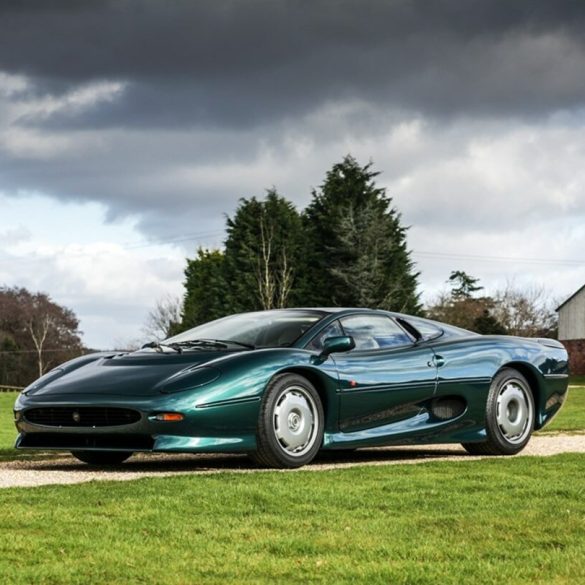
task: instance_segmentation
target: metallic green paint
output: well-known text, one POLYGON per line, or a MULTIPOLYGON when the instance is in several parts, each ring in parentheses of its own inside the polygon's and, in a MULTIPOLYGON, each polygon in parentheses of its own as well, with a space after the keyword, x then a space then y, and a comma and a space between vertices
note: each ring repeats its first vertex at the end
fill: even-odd
POLYGON ((91 354, 68 362, 33 383, 16 399, 18 437, 17 448, 104 449, 97 439, 108 437, 108 449, 130 450, 127 441, 135 437, 149 440, 131 447, 131 451, 188 452, 254 452, 258 417, 264 390, 275 375, 291 371, 307 377, 317 389, 325 409, 325 431, 322 449, 331 449, 396 444, 469 442, 485 440, 485 411, 488 391, 493 378, 502 367, 514 367, 528 379, 535 398, 537 430, 552 420, 566 399, 568 383, 567 353, 557 341, 496 336, 482 336, 443 326, 444 334, 433 340, 397 347, 333 353, 327 356, 303 348, 321 331, 341 316, 366 312, 408 319, 408 316, 364 309, 332 310, 290 347, 247 350, 185 351, 181 354, 148 352, 91 354), (27 422, 26 413, 30 408, 87 407, 132 408, 140 413, 140 421, 128 425, 101 427, 49 427, 27 422), (456 400, 463 408, 447 420, 438 417, 433 409, 438 399, 456 400), (157 412, 179 412, 185 416, 181 422, 165 422, 152 419, 157 412), (72 446, 52 447, 51 437, 65 436, 72 446))

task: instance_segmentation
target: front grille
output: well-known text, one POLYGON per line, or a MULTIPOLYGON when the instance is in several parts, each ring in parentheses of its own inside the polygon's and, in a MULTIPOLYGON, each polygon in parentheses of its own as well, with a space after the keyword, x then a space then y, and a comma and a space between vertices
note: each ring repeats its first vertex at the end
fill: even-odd
POLYGON ((139 421, 141 417, 140 413, 134 410, 122 408, 108 407, 45 407, 31 409, 24 412, 24 418, 30 423, 39 425, 59 427, 104 427, 128 425, 139 421))
POLYGON ((92 449, 122 450, 135 451, 151 451, 154 445, 154 440, 151 436, 145 435, 135 435, 119 434, 115 435, 101 434, 94 434, 92 435, 80 433, 73 434, 61 433, 22 433, 18 447, 22 448, 57 449, 75 450, 92 449))

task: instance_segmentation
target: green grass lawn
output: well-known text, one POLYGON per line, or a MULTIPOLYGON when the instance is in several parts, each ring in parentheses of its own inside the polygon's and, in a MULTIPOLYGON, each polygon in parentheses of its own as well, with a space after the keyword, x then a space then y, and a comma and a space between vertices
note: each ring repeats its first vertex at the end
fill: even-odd
POLYGON ((566 432, 585 431, 585 386, 571 386, 569 390, 569 394, 566 402, 559 413, 551 423, 541 433, 559 432, 568 431, 566 432))
POLYGON ((129 482, 97 482, 81 485, 2 490, 0 494, 0 573, 3 583, 157 583, 172 584, 195 583, 425 583, 458 584, 585 583, 585 455, 562 455, 553 457, 434 463, 358 468, 319 472, 235 474, 147 479, 129 482))
POLYGON ((17 435, 16 429, 13 420, 13 406, 17 396, 17 392, 11 392, 7 393, 1 392, 0 395, 0 461, 19 459, 29 459, 50 458, 58 456, 56 452, 28 451, 20 451, 13 448, 17 435))
POLYGON ((16 437, 16 430, 14 425, 12 408, 17 396, 17 392, 10 392, 6 393, 2 392, 0 395, 0 460, 8 457, 12 458, 17 452, 12 448, 16 437))

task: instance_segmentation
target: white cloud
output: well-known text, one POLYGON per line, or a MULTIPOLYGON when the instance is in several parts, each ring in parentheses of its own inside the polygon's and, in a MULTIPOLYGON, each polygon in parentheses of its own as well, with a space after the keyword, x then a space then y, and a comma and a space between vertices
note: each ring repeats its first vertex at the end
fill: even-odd
POLYGON ((90 131, 69 132, 61 129, 39 128, 38 124, 46 121, 54 116, 74 117, 93 108, 112 102, 120 98, 127 84, 120 82, 102 81, 83 84, 59 95, 49 94, 38 94, 35 84, 24 76, 7 74, 0 71, 0 151, 19 159, 56 159, 65 155, 80 157, 87 154, 88 149, 99 147, 101 140, 96 134, 90 131))

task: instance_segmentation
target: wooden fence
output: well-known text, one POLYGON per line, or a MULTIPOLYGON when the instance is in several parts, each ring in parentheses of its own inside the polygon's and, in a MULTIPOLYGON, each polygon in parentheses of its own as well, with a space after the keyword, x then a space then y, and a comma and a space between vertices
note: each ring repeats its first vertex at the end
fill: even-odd
POLYGON ((13 386, 1 386, 0 384, 0 392, 18 392, 22 391, 25 387, 13 386))

